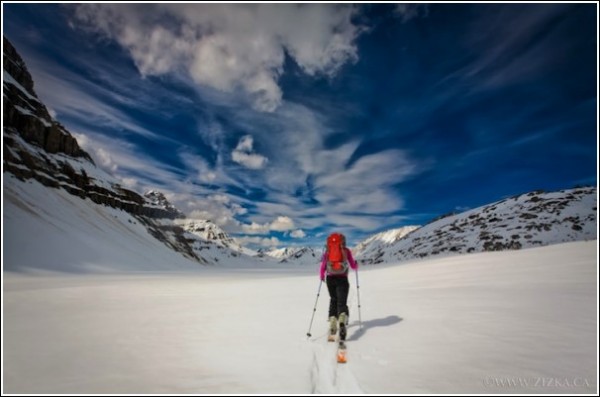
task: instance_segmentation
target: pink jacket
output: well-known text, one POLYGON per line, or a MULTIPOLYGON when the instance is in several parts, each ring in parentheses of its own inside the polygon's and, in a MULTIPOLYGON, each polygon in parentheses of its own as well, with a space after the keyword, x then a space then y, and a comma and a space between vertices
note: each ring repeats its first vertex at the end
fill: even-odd
MULTIPOLYGON (((357 270, 358 266, 353 257, 351 252, 348 248, 344 248, 346 253, 347 259, 350 265, 350 266, 353 270, 357 270)), ((323 280, 325 279, 326 268, 327 264, 327 258, 326 253, 324 253, 322 259, 320 269, 320 279, 323 280)), ((346 274, 340 275, 336 275, 334 276, 343 277, 347 277, 347 272, 346 274)))

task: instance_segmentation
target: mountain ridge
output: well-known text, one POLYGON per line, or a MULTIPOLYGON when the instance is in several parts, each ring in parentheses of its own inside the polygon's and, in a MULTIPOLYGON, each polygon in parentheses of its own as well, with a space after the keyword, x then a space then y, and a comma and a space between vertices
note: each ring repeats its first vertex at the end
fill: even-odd
MULTIPOLYGON (((316 264, 320 259, 319 249, 312 247, 288 247, 255 251, 242 246, 217 225, 208 220, 191 220, 168 201, 164 194, 155 190, 140 194, 124 187, 113 177, 97 167, 90 155, 81 148, 71 133, 52 117, 35 92, 33 80, 23 60, 4 36, 3 105, 3 170, 22 182, 35 180, 47 188, 63 190, 83 200, 89 199, 96 204, 127 212, 146 228, 147 232, 170 249, 201 264, 223 263, 229 260, 251 263, 269 261, 285 264, 316 264)), ((519 249, 568 241, 577 241, 597 238, 596 226, 597 198, 596 187, 583 187, 553 192, 533 191, 509 198, 458 214, 443 215, 423 226, 406 226, 381 232, 368 237, 352 248, 355 258, 366 265, 388 262, 397 262, 439 255, 467 254, 473 252, 519 249)))
POLYGON ((61 124, 52 117, 47 108, 37 96, 34 89, 34 82, 24 61, 7 38, 3 37, 4 48, 3 57, 3 86, 4 90, 3 107, 3 169, 22 182, 35 180, 47 188, 63 190, 84 200, 88 199, 97 204, 124 211, 135 217, 153 237, 164 243, 166 247, 202 264, 207 264, 211 261, 203 258, 199 246, 206 248, 216 244, 222 247, 222 255, 240 256, 241 249, 228 251, 228 244, 218 244, 214 239, 202 240, 200 236, 191 235, 183 228, 172 221, 186 218, 184 214, 172 205, 160 191, 149 191, 142 195, 132 190, 124 188, 115 178, 96 166, 91 156, 79 146, 76 138, 61 124))
POLYGON ((597 187, 580 187, 552 192, 534 191, 514 196, 464 212, 441 217, 409 233, 391 244, 380 244, 371 248, 367 255, 357 255, 363 264, 374 264, 393 261, 403 261, 440 255, 464 254, 475 252, 513 250, 565 242, 597 239, 596 223, 597 219, 597 187))

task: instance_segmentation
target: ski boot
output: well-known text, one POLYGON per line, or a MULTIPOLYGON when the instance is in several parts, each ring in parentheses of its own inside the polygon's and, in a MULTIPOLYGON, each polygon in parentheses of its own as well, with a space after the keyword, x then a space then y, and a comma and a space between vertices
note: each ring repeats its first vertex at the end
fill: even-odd
POLYGON ((346 333, 347 318, 347 314, 344 312, 340 314, 339 319, 339 324, 340 332, 339 330, 340 337, 340 341, 345 341, 347 332, 346 333))
POLYGON ((329 318, 329 330, 328 341, 331 342, 335 341, 335 337, 337 333, 337 319, 334 315, 329 318))

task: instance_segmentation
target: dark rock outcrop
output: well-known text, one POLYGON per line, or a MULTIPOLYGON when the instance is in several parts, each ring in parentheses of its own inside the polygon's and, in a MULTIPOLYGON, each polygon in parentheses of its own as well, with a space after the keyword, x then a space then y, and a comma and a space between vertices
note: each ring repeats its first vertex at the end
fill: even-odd
POLYGON ((146 204, 144 207, 144 215, 154 218, 181 219, 184 219, 186 216, 169 202, 162 192, 155 191, 150 191, 143 194, 146 200, 146 204))
POLYGON ((3 153, 4 170, 11 173, 21 180, 35 179, 47 187, 61 188, 82 198, 88 198, 96 203, 124 210, 134 215, 140 215, 152 218, 180 218, 185 216, 170 204, 160 207, 133 191, 126 189, 115 183, 97 180, 85 171, 86 167, 96 168, 92 157, 80 147, 76 139, 59 123, 51 117, 46 107, 39 99, 34 90, 34 82, 23 60, 9 41, 4 37, 4 52, 3 56, 5 76, 4 87, 3 114, 4 118, 3 131, 4 138, 3 153))
POLYGON ((52 119, 47 109, 35 93, 33 80, 24 62, 7 38, 3 38, 4 48, 3 58, 4 70, 8 73, 9 77, 4 83, 3 113, 4 127, 14 128, 26 142, 38 146, 48 153, 62 153, 75 158, 81 157, 93 163, 92 159, 78 144, 76 139, 59 123, 52 119))
POLYGON ((52 118, 47 109, 35 93, 33 80, 23 60, 9 41, 3 37, 4 47, 3 59, 4 63, 3 134, 3 159, 4 171, 23 181, 33 179, 50 188, 62 189, 83 199, 89 199, 95 203, 126 211, 135 216, 146 228, 151 235, 185 256, 203 263, 207 261, 198 256, 186 239, 186 232, 182 227, 156 222, 156 219, 173 219, 186 217, 181 212, 171 205, 161 193, 155 192, 154 196, 145 197, 131 190, 122 187, 115 179, 104 173, 96 167, 90 155, 80 147, 75 137, 62 125, 52 118))

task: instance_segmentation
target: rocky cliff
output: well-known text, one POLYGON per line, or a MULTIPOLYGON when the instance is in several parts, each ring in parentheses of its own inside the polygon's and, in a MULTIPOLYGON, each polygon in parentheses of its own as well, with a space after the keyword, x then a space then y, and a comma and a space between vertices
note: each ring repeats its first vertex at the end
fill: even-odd
POLYGON ((168 221, 186 216, 172 206, 160 192, 149 192, 145 197, 121 186, 117 180, 96 166, 91 156, 79 146, 77 141, 68 130, 51 116, 47 108, 38 97, 34 88, 34 83, 25 63, 8 39, 3 38, 4 44, 3 60, 4 64, 3 77, 4 96, 3 101, 3 170, 22 181, 34 179, 47 187, 64 190, 83 199, 89 199, 95 203, 125 211, 134 216, 143 224, 151 235, 185 256, 203 263, 208 262, 197 254, 189 243, 183 228, 168 221))

